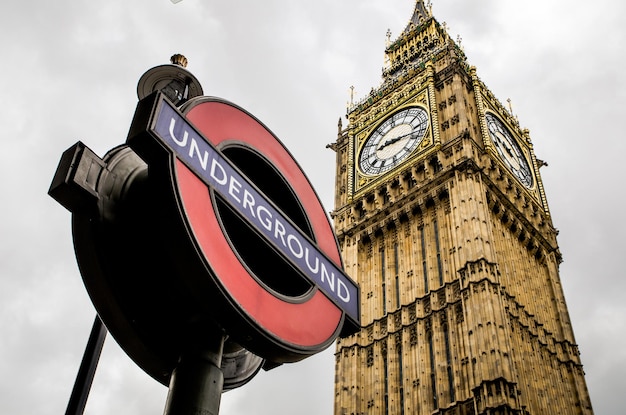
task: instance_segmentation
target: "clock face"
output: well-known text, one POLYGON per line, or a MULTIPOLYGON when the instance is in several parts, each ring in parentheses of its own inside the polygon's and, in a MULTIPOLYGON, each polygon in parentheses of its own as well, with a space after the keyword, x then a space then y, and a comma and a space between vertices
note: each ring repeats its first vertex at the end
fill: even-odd
POLYGON ((369 175, 377 175, 390 170, 406 159, 417 147, 425 137, 429 122, 428 114, 426 110, 420 107, 411 107, 399 111, 389 117, 372 132, 363 145, 359 157, 359 166, 362 172, 369 175))
POLYGON ((492 113, 487 113, 486 118, 489 134, 499 154, 507 167, 519 180, 526 188, 531 188, 533 184, 533 177, 529 166, 518 144, 504 124, 496 117, 492 113))

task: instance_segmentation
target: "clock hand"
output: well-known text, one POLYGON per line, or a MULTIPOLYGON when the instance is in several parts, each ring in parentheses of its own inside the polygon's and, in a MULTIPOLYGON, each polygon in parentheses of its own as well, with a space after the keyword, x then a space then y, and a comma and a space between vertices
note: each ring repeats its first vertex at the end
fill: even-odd
POLYGON ((402 139, 403 137, 404 136, 400 136, 395 138, 387 140, 380 148, 381 149, 382 149, 402 139))
POLYGON ((518 156, 514 148, 508 140, 502 139, 494 141, 498 147, 502 149, 501 155, 505 158, 510 167, 516 171, 518 171, 521 167, 519 159, 518 161, 518 156))
POLYGON ((411 132, 388 140, 380 146, 377 150, 381 150, 386 147, 404 138, 413 134, 413 131, 411 132))
POLYGON ((508 138, 503 134, 500 132, 496 133, 499 138, 500 143, 501 143, 504 148, 509 154, 513 155, 514 151, 513 152, 513 147, 510 142, 508 138))
POLYGON ((506 140, 502 143, 505 150, 511 157, 515 157, 516 155, 513 148, 508 141, 509 140, 506 140))

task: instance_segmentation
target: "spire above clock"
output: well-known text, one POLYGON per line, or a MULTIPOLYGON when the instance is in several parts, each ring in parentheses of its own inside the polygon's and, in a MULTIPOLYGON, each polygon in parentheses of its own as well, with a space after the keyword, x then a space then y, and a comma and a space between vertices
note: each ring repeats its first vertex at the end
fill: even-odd
POLYGON ((385 54, 385 66, 383 70, 383 77, 385 81, 397 79, 410 71, 423 70, 425 63, 438 54, 451 47, 456 50, 457 56, 464 60, 464 55, 447 33, 447 26, 439 24, 432 14, 432 5, 430 0, 416 0, 413 13, 406 27, 396 39, 392 41, 391 34, 388 30, 385 54))
POLYGON ((392 34, 389 28, 386 34, 387 38, 386 46, 388 47, 401 41, 405 38, 415 34, 416 30, 420 31, 424 24, 433 18, 432 13, 432 4, 430 0, 425 3, 424 0, 416 0, 416 2, 413 13, 405 28, 394 42, 391 39, 392 34))
POLYGON ((403 34, 407 33, 411 31, 425 22, 432 17, 432 4, 430 0, 425 4, 424 0, 417 0, 412 17, 403 32, 403 34))

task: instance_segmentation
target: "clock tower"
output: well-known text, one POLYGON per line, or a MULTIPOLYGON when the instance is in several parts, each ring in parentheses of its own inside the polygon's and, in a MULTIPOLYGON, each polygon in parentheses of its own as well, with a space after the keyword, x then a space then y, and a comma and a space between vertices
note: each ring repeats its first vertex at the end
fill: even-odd
POLYGON ((346 128, 340 122, 337 141, 331 145, 337 156, 335 209, 332 213, 347 272, 361 287, 362 331, 337 341, 336 354, 335 415, 374 414, 593 414, 559 275, 560 254, 539 170, 543 163, 535 157, 529 134, 483 83, 460 49, 422 0, 418 0, 409 23, 397 39, 388 43, 382 84, 348 109, 346 128))

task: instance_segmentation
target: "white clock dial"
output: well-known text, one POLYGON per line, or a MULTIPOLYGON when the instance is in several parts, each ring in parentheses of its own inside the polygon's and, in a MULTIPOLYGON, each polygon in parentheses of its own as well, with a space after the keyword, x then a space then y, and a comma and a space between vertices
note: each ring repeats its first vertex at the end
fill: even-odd
POLYGON ((369 175, 377 175, 390 170, 402 162, 415 150, 425 137, 429 123, 428 112, 421 107, 409 107, 395 113, 383 121, 369 136, 360 150, 359 161, 359 166, 362 172, 369 175))
POLYGON ((487 112, 486 117, 489 135, 494 144, 497 151, 507 168, 511 171, 524 186, 531 189, 533 185, 533 177, 528 163, 519 145, 505 125, 493 114, 487 112))

